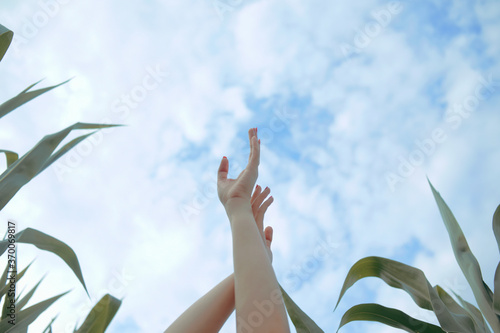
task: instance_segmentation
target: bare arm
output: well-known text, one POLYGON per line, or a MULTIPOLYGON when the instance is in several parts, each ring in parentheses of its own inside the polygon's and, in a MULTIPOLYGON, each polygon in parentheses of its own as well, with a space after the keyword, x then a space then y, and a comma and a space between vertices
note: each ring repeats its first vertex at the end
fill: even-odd
POLYGON ((219 331, 233 311, 235 307, 234 282, 234 274, 231 274, 192 305, 178 318, 167 329, 164 333, 196 333, 203 332, 210 333, 219 331))
MULTIPOLYGON (((205 333, 218 332, 235 308, 234 281, 234 274, 231 274, 191 306, 175 321, 171 325, 164 333, 180 333, 203 332, 205 333)), ((265 201, 263 200, 269 195, 270 191, 267 187, 262 193, 260 186, 257 186, 251 200, 254 222, 259 230, 263 230, 263 224, 264 214, 273 201, 272 197, 265 201)), ((272 242, 273 234, 272 227, 268 226, 262 234, 263 239, 266 244, 267 255, 272 262, 272 254, 270 247, 272 242)))
POLYGON ((253 219, 250 204, 242 202, 240 206, 235 206, 230 211, 230 217, 233 240, 233 251, 235 278, 235 299, 237 327, 237 332, 252 332, 256 333, 265 332, 290 332, 288 321, 280 289, 262 238, 253 219))
POLYGON ((219 198, 224 206, 230 221, 233 240, 233 250, 235 285, 235 298, 237 329, 237 333, 262 333, 266 332, 279 333, 289 333, 290 331, 281 293, 270 259, 267 253, 262 231, 257 227, 252 212, 251 193, 257 179, 260 160, 260 142, 257 138, 257 128, 249 130, 250 154, 247 166, 236 179, 227 179, 229 164, 227 158, 222 159, 218 172, 218 190, 219 198))

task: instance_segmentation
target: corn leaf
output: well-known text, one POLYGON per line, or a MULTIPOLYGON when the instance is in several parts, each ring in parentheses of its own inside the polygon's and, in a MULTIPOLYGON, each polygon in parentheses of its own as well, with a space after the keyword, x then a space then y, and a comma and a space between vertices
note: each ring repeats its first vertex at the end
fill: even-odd
POLYGON ((471 315, 474 319, 475 322, 478 323, 482 330, 483 330, 488 333, 491 333, 491 331, 488 327, 480 310, 470 303, 466 301, 460 296, 458 294, 454 293, 454 295, 459 301, 463 308, 467 310, 471 315))
POLYGON ((28 326, 41 314, 45 311, 56 301, 61 297, 68 293, 70 291, 67 291, 61 294, 40 302, 32 306, 21 311, 16 314, 16 318, 15 325, 9 324, 10 317, 6 318, 0 321, 0 332, 12 333, 27 329, 28 326))
POLYGON ((494 310, 497 315, 500 315, 500 261, 496 269, 494 277, 494 287, 493 306, 494 310))
POLYGON ((120 126, 118 125, 90 124, 83 123, 76 123, 54 134, 47 135, 41 140, 29 151, 23 156, 10 165, 9 168, 0 175, 0 211, 19 190, 23 186, 27 183, 51 163, 68 151, 68 144, 55 153, 55 159, 51 155, 64 138, 73 130, 82 129, 99 129, 109 127, 120 126))
POLYGON ((43 333, 48 332, 48 333, 52 333, 52 325, 54 321, 55 321, 58 316, 58 313, 51 321, 44 330, 43 333))
POLYGON ((68 80, 56 85, 32 91, 28 91, 35 85, 41 81, 39 81, 31 85, 27 88, 14 97, 8 100, 0 105, 0 118, 1 118, 20 106, 39 96, 44 93, 49 91, 59 86, 68 82, 69 80, 68 80))
POLYGON ((121 301, 114 297, 109 294, 105 294, 101 299, 92 309, 87 317, 79 329, 74 332, 79 333, 104 333, 107 327, 115 315, 121 305, 121 301))
POLYGON ((428 181, 437 204, 448 233, 454 253, 456 259, 472 290, 478 305, 481 311, 490 325, 494 332, 500 332, 500 322, 496 314, 493 309, 493 295, 491 291, 484 282, 482 276, 479 264, 470 249, 463 233, 459 225, 450 209, 441 196, 435 189, 429 180, 428 181))
POLYGON ((0 148, 0 153, 4 153, 6 156, 7 167, 8 167, 13 163, 19 158, 18 154, 14 152, 6 150, 1 150, 0 148))
POLYGON ((33 295, 36 290, 39 286, 45 277, 44 275, 35 286, 22 298, 18 301, 16 303, 16 308, 22 310, 29 301, 33 295))
POLYGON ((290 297, 280 285, 280 287, 283 297, 287 311, 296 329, 297 333, 324 333, 324 331, 306 314, 300 308, 290 297))
MULTIPOLYGON (((16 282, 19 282, 33 262, 33 260, 31 263, 20 272, 16 275, 16 282)), ((10 286, 10 283, 4 285, 3 286, 0 290, 0 298, 2 298, 6 293, 10 286)), ((8 267, 7 265, 6 270, 8 267)), ((5 298, 4 299, 5 301, 5 298)))
POLYGON ((0 24, 0 61, 2 60, 11 43, 13 36, 13 32, 0 24))
POLYGON ((492 225, 494 234, 496 239, 499 250, 500 253, 500 205, 498 205, 494 213, 493 217, 493 221, 492 225))
MULTIPOLYGON (((447 307, 451 311, 456 314, 462 315, 469 318, 474 324, 474 332, 481 333, 489 333, 485 330, 484 323, 484 319, 481 324, 481 322, 476 322, 476 318, 468 311, 460 305, 443 289, 438 285, 434 287, 434 288, 443 302, 447 307)), ((482 315, 481 318, 482 320, 482 315)))
POLYGON ((392 287, 404 290, 409 294, 418 306, 425 309, 434 311, 442 328, 447 331, 468 333, 473 332, 474 322, 469 318, 450 312, 428 281, 424 274, 421 270, 405 264, 392 260, 380 257, 373 256, 361 259, 353 265, 348 273, 343 285, 336 307, 347 290, 355 283, 361 279, 367 277, 378 277, 392 287))
MULTIPOLYGON (((79 280, 89 296, 77 257, 74 251, 65 243, 51 236, 32 228, 27 228, 16 234, 16 243, 24 243, 31 244, 39 248, 39 249, 49 251, 60 257, 72 270, 79 280)), ((7 241, 0 241, 0 255, 6 250, 8 243, 7 241)))
POLYGON ((416 319, 399 310, 385 307, 381 305, 372 303, 367 303, 365 304, 361 304, 351 307, 342 317, 341 322, 337 331, 346 324, 353 321, 376 321, 392 327, 400 329, 413 333, 447 333, 439 327, 435 325, 425 322, 416 319))

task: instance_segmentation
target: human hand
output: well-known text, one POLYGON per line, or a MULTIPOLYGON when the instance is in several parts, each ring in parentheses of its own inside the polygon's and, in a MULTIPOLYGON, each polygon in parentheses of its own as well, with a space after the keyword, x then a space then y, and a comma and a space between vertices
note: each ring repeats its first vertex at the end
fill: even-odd
POLYGON ((252 211, 259 231, 266 246, 267 251, 272 263, 272 252, 270 248, 273 236, 273 230, 271 226, 266 227, 264 231, 263 225, 264 215, 267 209, 272 203, 274 199, 271 195, 265 202, 264 200, 270 192, 270 190, 267 186, 261 193, 261 186, 257 185, 252 196, 251 201, 252 211))
POLYGON ((243 203, 247 203, 250 204, 250 199, 252 191, 258 176, 258 166, 260 162, 260 141, 257 137, 257 128, 252 128, 248 131, 250 146, 249 160, 246 167, 236 179, 228 179, 227 176, 229 167, 229 163, 228 159, 224 157, 221 162, 218 171, 217 187, 219 199, 227 211, 229 207, 243 203))

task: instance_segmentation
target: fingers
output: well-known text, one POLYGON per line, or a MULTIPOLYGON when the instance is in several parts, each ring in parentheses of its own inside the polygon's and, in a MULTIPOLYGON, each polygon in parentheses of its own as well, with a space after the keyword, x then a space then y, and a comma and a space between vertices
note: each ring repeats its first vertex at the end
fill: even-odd
POLYGON ((257 132, 257 128, 251 128, 248 132, 249 136, 250 150, 248 165, 253 168, 257 168, 260 163, 260 143, 258 140, 257 132))
POLYGON ((265 188, 263 192, 261 192, 261 188, 258 184, 255 190, 251 200, 252 207, 256 209, 260 207, 260 206, 264 200, 268 195, 270 193, 270 189, 267 187, 265 188))
POLYGON ((218 171, 218 181, 222 181, 227 180, 228 171, 228 167, 229 163, 227 158, 224 156, 220 164, 218 171))
POLYGON ((252 208, 256 198, 258 197, 261 192, 261 188, 258 184, 255 189, 251 199, 251 202, 252 208))
MULTIPOLYGON (((272 203, 274 199, 271 195, 265 202, 261 203, 263 204, 259 207, 259 212, 258 210, 256 221, 258 225, 259 230, 262 230, 263 228, 263 223, 264 215, 267 209, 272 203)), ((265 193, 264 191, 263 194, 265 193)))
POLYGON ((265 236, 266 244, 270 249, 271 242, 272 244, 273 236, 273 228, 271 226, 267 226, 265 230, 265 236))

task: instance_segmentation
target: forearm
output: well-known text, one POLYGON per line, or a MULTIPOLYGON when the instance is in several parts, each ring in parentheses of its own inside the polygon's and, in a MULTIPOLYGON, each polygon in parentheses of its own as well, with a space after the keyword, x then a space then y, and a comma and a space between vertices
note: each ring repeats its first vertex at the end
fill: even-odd
POLYGON ((206 294, 187 309, 164 333, 196 333, 203 332, 210 333, 219 331, 233 311, 235 307, 234 280, 234 274, 231 274, 206 294))
POLYGON ((235 301, 237 325, 237 332, 247 332, 250 328, 253 333, 268 332, 290 332, 281 292, 269 257, 266 252, 265 245, 255 222, 250 205, 242 204, 227 212, 230 219, 233 239, 233 250, 235 285, 235 301))

